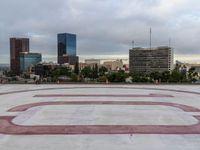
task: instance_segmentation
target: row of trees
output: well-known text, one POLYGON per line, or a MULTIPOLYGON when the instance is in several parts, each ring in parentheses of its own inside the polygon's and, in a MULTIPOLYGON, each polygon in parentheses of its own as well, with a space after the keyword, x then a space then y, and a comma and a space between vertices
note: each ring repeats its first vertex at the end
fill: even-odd
MULTIPOLYGON (((87 66, 80 70, 79 71, 79 67, 78 62, 75 66, 74 70, 68 67, 63 67, 61 66, 54 69, 47 70, 47 72, 43 78, 48 78, 50 82, 54 82, 58 81, 60 77, 66 77, 69 81, 76 82, 83 82, 87 81, 96 82, 125 82, 127 78, 129 78, 134 82, 152 83, 157 81, 158 82, 171 83, 169 82, 180 83, 186 83, 186 82, 190 83, 199 80, 199 77, 197 72, 195 72, 195 68, 190 68, 189 71, 184 70, 180 71, 181 70, 179 66, 177 65, 173 71, 157 72, 153 72, 148 74, 128 73, 124 72, 126 71, 121 70, 113 72, 108 70, 106 67, 102 66, 103 67, 99 67, 96 65, 92 66, 94 67, 87 66)), ((6 73, 10 76, 12 74, 6 73)))
POLYGON ((199 77, 197 72, 195 72, 195 68, 190 68, 189 71, 184 70, 180 70, 179 66, 177 65, 174 70, 170 71, 160 72, 153 72, 149 74, 132 74, 133 80, 133 82, 151 82, 158 81, 168 83, 170 82, 175 83, 191 83, 196 81, 199 80, 199 77))
POLYGON ((153 72, 148 74, 126 73, 125 71, 121 70, 113 72, 109 71, 108 70, 107 68, 103 66, 99 68, 97 65, 92 66, 94 67, 87 66, 81 70, 79 70, 78 65, 75 65, 75 69, 73 71, 69 68, 65 68, 61 69, 61 68, 52 71, 51 76, 53 79, 57 79, 59 76, 64 75, 71 77, 71 81, 78 82, 86 81, 105 82, 125 82, 128 77, 132 77, 132 82, 138 82, 151 83, 156 81, 161 82, 168 83, 172 82, 177 83, 184 83, 188 82, 189 83, 197 81, 199 77, 197 72, 195 72, 195 68, 190 68, 189 71, 184 70, 180 72, 180 69, 178 65, 177 65, 173 71, 157 72, 153 72))

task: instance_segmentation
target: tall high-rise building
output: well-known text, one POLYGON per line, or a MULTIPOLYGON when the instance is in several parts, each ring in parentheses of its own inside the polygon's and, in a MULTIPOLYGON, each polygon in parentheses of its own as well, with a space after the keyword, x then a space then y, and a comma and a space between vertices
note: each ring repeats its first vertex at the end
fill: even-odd
POLYGON ((76 35, 74 34, 66 33, 62 33, 57 35, 58 56, 58 64, 70 63, 68 64, 73 65, 74 65, 78 62, 78 58, 76 54, 76 47, 77 49, 76 42, 76 35))
POLYGON ((136 48, 130 49, 129 54, 129 69, 131 73, 145 73, 147 74, 153 72, 158 72, 171 71, 173 68, 173 61, 174 55, 173 50, 171 47, 167 47, 166 45, 166 47, 148 48, 136 48))
POLYGON ((13 73, 18 74, 20 73, 20 53, 23 52, 29 52, 29 39, 27 38, 10 38, 10 68, 13 73))

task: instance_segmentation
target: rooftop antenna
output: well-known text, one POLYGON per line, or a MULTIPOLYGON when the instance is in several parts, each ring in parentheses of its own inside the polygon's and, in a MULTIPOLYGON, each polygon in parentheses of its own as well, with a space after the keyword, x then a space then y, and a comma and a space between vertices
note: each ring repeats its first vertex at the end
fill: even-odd
POLYGON ((132 44, 132 49, 134 49, 134 45, 135 43, 133 39, 132 44))
POLYGON ((171 38, 169 38, 169 47, 171 47, 171 38))
POLYGON ((150 51, 152 47, 152 29, 150 27, 150 51))

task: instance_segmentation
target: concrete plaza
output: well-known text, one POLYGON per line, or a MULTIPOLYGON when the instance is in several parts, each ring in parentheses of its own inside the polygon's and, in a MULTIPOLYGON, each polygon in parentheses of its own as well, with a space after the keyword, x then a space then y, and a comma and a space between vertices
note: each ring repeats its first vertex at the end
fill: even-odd
POLYGON ((200 150, 200 86, 196 85, 0 85, 0 149, 3 150, 81 150, 171 150, 200 150))

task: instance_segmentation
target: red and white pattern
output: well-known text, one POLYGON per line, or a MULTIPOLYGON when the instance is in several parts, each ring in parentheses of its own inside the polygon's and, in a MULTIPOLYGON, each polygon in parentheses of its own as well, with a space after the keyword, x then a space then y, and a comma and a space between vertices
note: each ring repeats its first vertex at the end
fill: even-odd
MULTIPOLYGON (((188 126, 179 126, 157 125, 70 125, 60 126, 62 125, 52 126, 48 125, 44 126, 25 126, 14 124, 13 119, 17 116, 0 116, 0 133, 7 134, 28 135, 32 135, 39 134, 37 135, 50 134, 200 134, 200 116, 193 116, 199 121, 197 124, 188 126)), ((122 108, 124 104, 125 105, 139 105, 154 106, 158 105, 163 106, 169 106, 181 109, 186 112, 200 112, 200 109, 195 108, 193 107, 180 104, 173 103, 159 102, 145 102, 139 101, 141 102, 133 101, 58 101, 56 102, 42 102, 23 105, 17 106, 9 110, 9 112, 15 112, 26 111, 34 107, 52 105, 121 105, 122 108)))

